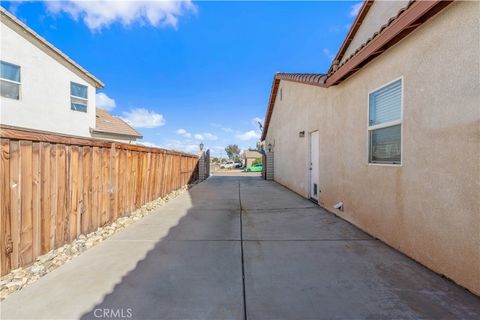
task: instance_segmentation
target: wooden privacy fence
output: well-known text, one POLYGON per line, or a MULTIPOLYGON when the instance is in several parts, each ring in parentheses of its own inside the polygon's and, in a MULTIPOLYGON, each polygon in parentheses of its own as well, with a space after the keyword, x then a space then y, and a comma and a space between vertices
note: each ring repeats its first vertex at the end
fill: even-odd
POLYGON ((0 190, 1 212, 0 219, 0 264, 2 276, 13 269, 33 262, 38 256, 72 241, 80 235, 89 233, 126 215, 150 201, 163 196, 185 185, 198 179, 198 156, 161 149, 75 137, 1 127, 0 190))

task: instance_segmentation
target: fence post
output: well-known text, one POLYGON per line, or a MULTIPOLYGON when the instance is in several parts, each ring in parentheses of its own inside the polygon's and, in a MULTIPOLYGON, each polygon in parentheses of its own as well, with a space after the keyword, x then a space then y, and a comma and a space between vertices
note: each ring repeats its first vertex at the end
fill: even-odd
POLYGON ((205 153, 204 151, 200 151, 199 160, 199 180, 200 182, 204 180, 205 180, 206 176, 205 167, 205 153))
POLYGON ((199 180, 200 182, 208 178, 210 174, 209 165, 210 167, 210 150, 204 151, 202 150, 199 155, 199 180))

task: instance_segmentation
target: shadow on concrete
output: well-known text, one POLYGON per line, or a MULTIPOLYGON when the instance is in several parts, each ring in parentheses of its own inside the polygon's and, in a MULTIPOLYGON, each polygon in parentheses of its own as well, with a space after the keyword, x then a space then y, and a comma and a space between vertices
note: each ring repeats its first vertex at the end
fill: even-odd
POLYGON ((114 318, 155 319, 375 319, 381 318, 476 319, 480 314, 480 299, 364 233, 359 229, 273 182, 267 182, 257 177, 230 175, 213 177, 163 207, 161 213, 150 216, 133 226, 143 231, 119 235, 114 241, 154 242, 154 246, 95 307, 83 315, 83 319, 114 318), (162 232, 166 223, 171 225, 167 232, 162 232), (132 234, 138 235, 136 239, 128 238, 132 234))
MULTIPOLYGON (((81 319, 117 318, 150 319, 244 319, 240 228, 239 180, 246 178, 239 177, 217 178, 213 177, 197 185, 184 194, 165 204, 158 213, 146 217, 128 228, 137 228, 138 232, 120 233, 112 238, 113 241, 126 241, 141 246, 147 243, 154 243, 153 247, 114 287, 112 291, 104 296, 102 301, 81 317, 81 319), (169 225, 168 233, 164 230, 169 225)), ((257 176, 245 179, 259 179, 257 176)))

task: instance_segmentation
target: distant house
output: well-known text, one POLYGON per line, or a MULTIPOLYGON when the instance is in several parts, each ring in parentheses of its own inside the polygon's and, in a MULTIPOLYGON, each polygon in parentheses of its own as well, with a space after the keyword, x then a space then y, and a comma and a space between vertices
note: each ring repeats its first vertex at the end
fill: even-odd
POLYGON ((365 1, 332 64, 325 74, 278 73, 274 76, 262 138, 264 145, 272 149, 273 176, 275 180, 301 195, 312 200, 437 272, 442 274, 480 295, 480 157, 480 44, 479 22, 480 2, 473 1, 365 1))
POLYGON ((262 157, 262 153, 257 150, 245 150, 242 155, 242 157, 243 165, 247 167, 252 165, 255 160, 263 158, 262 157))
POLYGON ((115 140, 130 142, 142 136, 130 127, 120 119, 109 115, 104 111, 98 113, 95 103, 96 90, 104 87, 103 83, 3 8, 0 6, 1 27, 0 77, 1 85, 0 124, 16 127, 86 137, 115 138, 115 140), (108 133, 110 127, 113 131, 108 133))
POLYGON ((92 137, 96 138, 112 140, 133 142, 139 139, 143 138, 141 134, 130 126, 124 121, 118 117, 113 116, 104 110, 97 108, 96 111, 96 123, 95 128, 91 128, 91 133, 92 137))

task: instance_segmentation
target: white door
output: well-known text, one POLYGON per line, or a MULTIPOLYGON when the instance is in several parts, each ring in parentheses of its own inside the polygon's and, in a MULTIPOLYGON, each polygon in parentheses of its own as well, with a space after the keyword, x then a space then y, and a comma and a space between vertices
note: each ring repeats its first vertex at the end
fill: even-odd
POLYGON ((309 142, 310 140, 309 149, 309 194, 311 199, 318 201, 319 199, 319 191, 320 193, 319 184, 319 135, 318 131, 314 131, 309 134, 309 142))

